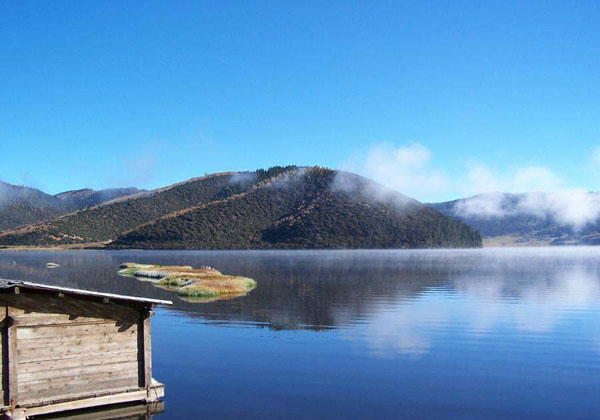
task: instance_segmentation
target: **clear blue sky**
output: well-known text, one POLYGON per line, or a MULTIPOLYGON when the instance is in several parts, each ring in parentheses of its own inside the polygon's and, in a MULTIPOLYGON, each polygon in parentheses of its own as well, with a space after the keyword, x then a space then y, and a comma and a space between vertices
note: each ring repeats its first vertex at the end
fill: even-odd
POLYGON ((52 193, 71 188, 121 186, 158 187, 209 172, 253 169, 278 164, 342 166, 368 152, 372 146, 387 142, 390 150, 405 145, 422 144, 432 155, 421 171, 439 171, 452 180, 447 190, 417 199, 444 199, 462 192, 456 184, 473 161, 503 175, 524 165, 548 168, 569 187, 600 188, 590 157, 600 142, 600 3, 596 1, 518 1, 375 2, 347 1, 276 1, 240 2, 164 1, 65 1, 3 2, 0 6, 0 180, 33 185, 52 193))

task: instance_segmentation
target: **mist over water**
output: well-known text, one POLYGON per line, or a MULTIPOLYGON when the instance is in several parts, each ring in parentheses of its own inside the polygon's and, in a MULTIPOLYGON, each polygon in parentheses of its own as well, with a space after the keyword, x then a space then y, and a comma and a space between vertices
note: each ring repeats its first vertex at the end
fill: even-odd
POLYGON ((166 384, 166 411, 159 418, 231 417, 258 418, 280 418, 292 413, 294 418, 591 418, 600 410, 600 248, 555 248, 394 251, 207 251, 29 252, 0 252, 0 277, 38 281, 102 291, 174 300, 174 308, 159 308, 153 322, 154 377, 166 384), (192 304, 178 299, 177 295, 136 280, 115 275, 119 264, 126 261, 169 264, 211 265, 224 272, 256 278, 259 287, 243 298, 207 304, 192 304), (62 267, 51 270, 44 267, 47 262, 58 262, 62 267))

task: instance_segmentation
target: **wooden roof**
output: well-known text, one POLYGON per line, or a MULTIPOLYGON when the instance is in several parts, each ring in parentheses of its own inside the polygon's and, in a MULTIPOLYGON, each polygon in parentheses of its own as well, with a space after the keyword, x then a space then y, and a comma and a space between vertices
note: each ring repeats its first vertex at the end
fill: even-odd
POLYGON ((82 296, 94 297, 125 301, 136 302, 159 305, 172 305, 172 301, 147 298, 99 292, 49 285, 24 281, 0 279, 0 289, 8 289, 17 287, 25 289, 52 291, 60 292, 66 294, 82 296))

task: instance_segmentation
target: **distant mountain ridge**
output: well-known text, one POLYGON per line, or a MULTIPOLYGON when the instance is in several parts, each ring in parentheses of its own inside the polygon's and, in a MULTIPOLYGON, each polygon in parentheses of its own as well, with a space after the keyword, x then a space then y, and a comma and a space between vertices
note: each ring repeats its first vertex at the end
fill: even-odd
POLYGON ((79 209, 100 204, 122 197, 145 192, 145 190, 140 190, 133 187, 127 188, 113 188, 100 190, 84 189, 67 191, 54 195, 58 198, 64 201, 69 202, 76 208, 79 209))
POLYGON ((600 244, 600 194, 596 192, 578 192, 552 193, 537 192, 516 194, 504 193, 494 193, 480 194, 472 197, 440 203, 427 203, 430 207, 455 220, 464 222, 476 229, 488 240, 499 238, 511 238, 515 245, 528 243, 557 245, 572 244, 580 244, 593 245, 600 244))
POLYGON ((34 188, 14 185, 0 181, 0 232, 18 227, 52 219, 79 209, 100 204, 110 200, 139 192, 136 188, 119 188, 96 191, 89 189, 63 192, 55 195, 51 195, 34 188))
POLYGON ((200 249, 336 248, 415 248, 438 247, 481 247, 481 237, 477 231, 462 223, 450 220, 438 212, 416 201, 359 176, 317 167, 303 168, 288 166, 250 172, 234 172, 215 174, 89 208, 50 221, 0 234, 0 245, 56 245, 103 242, 109 248, 200 249))
POLYGON ((20 226, 38 222, 42 220, 48 220, 70 211, 68 204, 53 196, 33 188, 22 186, 17 186, 0 181, 0 231, 14 228, 20 226))

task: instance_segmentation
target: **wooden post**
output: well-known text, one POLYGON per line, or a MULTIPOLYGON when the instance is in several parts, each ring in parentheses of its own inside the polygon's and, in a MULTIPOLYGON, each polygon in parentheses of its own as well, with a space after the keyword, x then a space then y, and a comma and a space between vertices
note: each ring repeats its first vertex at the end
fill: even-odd
POLYGON ((17 340, 17 326, 14 317, 14 306, 10 303, 7 309, 7 339, 8 347, 7 351, 8 361, 8 397, 7 399, 10 406, 14 408, 18 403, 18 382, 17 373, 18 363, 17 340))
POLYGON ((141 349, 143 360, 143 385, 147 392, 147 400, 152 401, 156 399, 151 393, 152 377, 152 363, 151 340, 151 322, 150 322, 152 311, 150 308, 145 308, 143 312, 141 325, 142 333, 142 349, 141 349))

